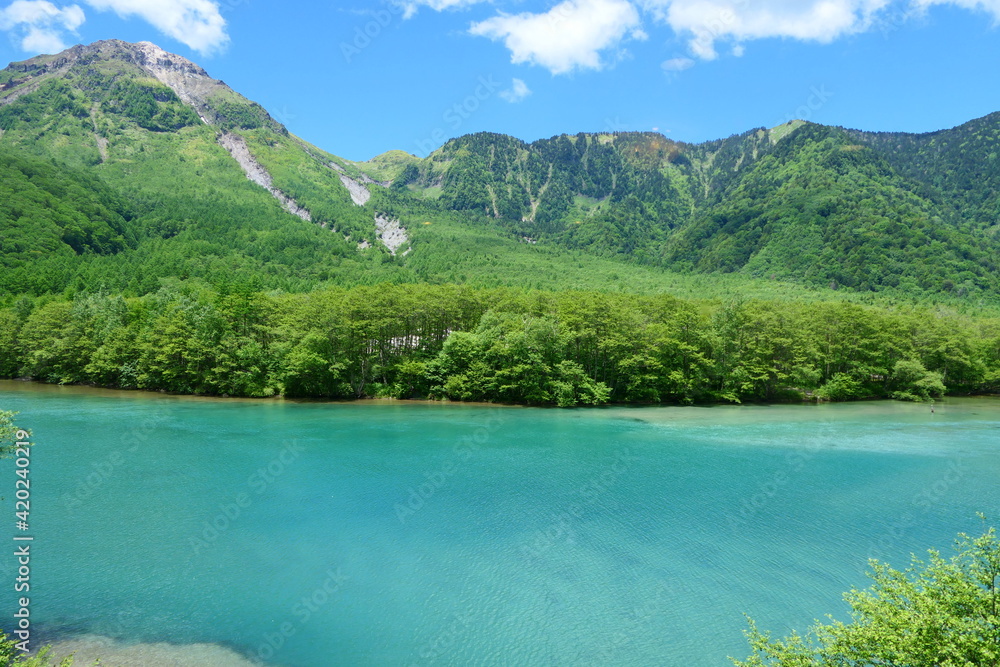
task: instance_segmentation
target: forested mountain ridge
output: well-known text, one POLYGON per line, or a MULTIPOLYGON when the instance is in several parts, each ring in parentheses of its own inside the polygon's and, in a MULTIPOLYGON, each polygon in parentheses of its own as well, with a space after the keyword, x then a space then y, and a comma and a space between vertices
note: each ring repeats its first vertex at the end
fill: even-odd
POLYGON ((920 134, 881 132, 876 133, 847 130, 849 135, 883 153, 901 173, 926 185, 930 193, 944 199, 974 226, 991 230, 995 236, 1000 212, 1000 112, 995 112, 952 129, 920 134))
POLYGON ((41 294, 71 287, 97 287, 141 293, 159 288, 160 278, 200 276, 211 281, 223 275, 291 290, 308 288, 338 271, 360 276, 409 246, 397 236, 391 249, 380 241, 379 218, 383 227, 395 226, 393 199, 400 196, 372 183, 356 166, 294 137, 262 108, 206 74, 199 66, 147 43, 131 44, 111 39, 11 65, 0 73, 0 169, 4 170, 5 205, 0 212, 0 227, 4 232, 0 291, 41 294), (97 244, 78 239, 80 227, 96 227, 106 216, 68 184, 86 181, 91 198, 115 200, 115 234, 121 240, 97 244))
POLYGON ((875 135, 797 122, 696 145, 675 142, 655 133, 576 134, 531 142, 489 132, 458 137, 423 160, 396 150, 360 164, 339 158, 296 137, 264 110, 190 62, 150 45, 108 41, 14 64, 0 72, 0 376, 182 392, 248 396, 429 397, 567 406, 598 403, 774 400, 810 396, 833 400, 881 397, 928 399, 943 393, 995 392, 1000 380, 998 323, 980 310, 997 299, 995 194, 992 190, 995 116, 935 136, 875 135), (964 165, 965 152, 980 164, 964 165))
POLYGON ((487 285, 592 287, 594 275, 616 265, 631 280, 654 283, 663 275, 735 274, 739 279, 796 283, 819 289, 986 298, 998 296, 1000 172, 996 159, 1000 113, 931 134, 870 133, 797 121, 700 144, 679 143, 653 132, 582 133, 529 142, 490 132, 454 138, 423 160, 396 150, 361 164, 338 158, 296 137, 264 109, 208 75, 202 67, 150 44, 108 40, 12 64, 0 73, 0 160, 5 198, 0 208, 0 294, 41 294, 101 287, 137 295, 156 290, 164 279, 235 280, 286 291, 378 282, 470 282, 487 285))
POLYGON ((970 293, 997 290, 998 208, 996 150, 1000 136, 1000 113, 951 130, 925 135, 879 135, 796 121, 770 130, 761 128, 723 140, 696 145, 673 142, 655 133, 578 134, 525 143, 505 136, 484 133, 453 139, 419 166, 409 165, 401 175, 415 191, 440 189, 440 203, 453 210, 476 211, 500 220, 523 237, 666 266, 676 270, 736 272, 868 291, 896 287, 909 291, 970 293))

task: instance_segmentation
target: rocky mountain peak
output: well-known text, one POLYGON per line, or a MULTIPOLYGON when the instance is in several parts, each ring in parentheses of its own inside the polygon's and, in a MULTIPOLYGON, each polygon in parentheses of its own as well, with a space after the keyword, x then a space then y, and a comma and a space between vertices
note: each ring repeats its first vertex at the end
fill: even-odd
POLYGON ((49 79, 64 77, 72 71, 83 82, 95 71, 116 78, 123 75, 154 78, 171 89, 186 104, 192 107, 206 123, 228 129, 234 125, 231 115, 242 113, 236 108, 247 109, 257 124, 267 126, 280 133, 287 133, 286 129, 259 106, 237 93, 222 81, 213 78, 199 65, 181 56, 169 52, 150 42, 129 43, 115 38, 72 47, 58 54, 38 56, 22 62, 12 63, 6 70, 15 74, 0 85, 0 106, 11 103, 21 96, 32 92, 49 79))
POLYGON ((123 43, 134 57, 134 62, 149 74, 172 89, 182 101, 194 107, 206 122, 211 123, 214 119, 209 100, 218 93, 236 94, 223 82, 210 77, 203 68, 185 58, 168 52, 151 42, 140 42, 135 44, 123 43))
POLYGON ((151 73, 163 73, 168 72, 180 74, 190 77, 199 77, 210 78, 206 71, 200 66, 178 55, 170 53, 150 42, 145 41, 132 44, 122 42, 136 57, 137 63, 151 73))

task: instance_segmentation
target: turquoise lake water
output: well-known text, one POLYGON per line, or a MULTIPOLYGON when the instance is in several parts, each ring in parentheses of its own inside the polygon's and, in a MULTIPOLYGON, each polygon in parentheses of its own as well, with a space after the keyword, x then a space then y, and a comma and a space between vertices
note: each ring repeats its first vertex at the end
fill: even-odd
MULTIPOLYGON (((0 382, 0 409, 21 411, 17 423, 33 430, 31 606, 34 641, 138 655, 131 664, 156 665, 161 652, 199 646, 186 654, 191 664, 256 663, 302 667, 341 665, 728 665, 727 656, 746 657, 744 612, 776 634, 801 629, 828 613, 844 618, 843 591, 866 584, 866 558, 877 557, 900 567, 931 546, 948 551, 957 531, 980 532, 976 511, 1000 517, 1000 398, 954 399, 935 407, 887 402, 813 406, 557 410, 388 402, 341 404, 196 399, 0 382)), ((13 537, 14 464, 3 461, 2 505, 13 537)), ((3 582, 0 626, 10 630, 16 596, 3 582)), ((13 557, 0 562, 0 578, 13 582, 13 557)))

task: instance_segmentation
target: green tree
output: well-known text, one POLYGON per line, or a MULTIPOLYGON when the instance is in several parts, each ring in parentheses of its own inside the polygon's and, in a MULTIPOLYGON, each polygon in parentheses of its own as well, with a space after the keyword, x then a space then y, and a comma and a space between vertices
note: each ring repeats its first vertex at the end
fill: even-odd
POLYGON ((485 314, 473 332, 456 332, 450 336, 428 370, 435 383, 431 388, 432 395, 458 400, 494 400, 511 403, 524 403, 537 405, 554 404, 565 407, 606 403, 611 392, 604 383, 592 379, 581 364, 565 358, 568 336, 558 322, 547 316, 536 317, 490 311, 485 314))
POLYGON ((72 656, 64 658, 57 663, 53 663, 49 647, 45 647, 33 656, 27 656, 16 648, 16 640, 7 637, 4 633, 0 631, 0 667, 70 667, 74 664, 72 656))
POLYGON ((925 401, 931 400, 935 397, 940 397, 947 391, 941 374, 933 371, 928 371, 921 362, 913 360, 901 360, 895 364, 892 377, 899 389, 893 393, 892 397, 902 400, 925 401))
POLYGON ((991 527, 977 538, 960 533, 956 542, 957 554, 948 560, 930 549, 927 563, 914 557, 911 567, 898 571, 873 559, 870 563, 874 584, 867 590, 852 590, 844 596, 852 609, 852 622, 844 623, 831 619, 829 624, 816 623, 805 637, 795 634, 779 640, 759 631, 752 619, 746 634, 754 654, 745 661, 732 660, 737 667, 779 666, 784 667, 985 667, 1000 664, 1000 550, 995 529, 991 527))
POLYGON ((13 419, 17 412, 5 411, 0 410, 0 459, 9 456, 14 447, 15 438, 16 434, 19 429, 13 424, 13 419))

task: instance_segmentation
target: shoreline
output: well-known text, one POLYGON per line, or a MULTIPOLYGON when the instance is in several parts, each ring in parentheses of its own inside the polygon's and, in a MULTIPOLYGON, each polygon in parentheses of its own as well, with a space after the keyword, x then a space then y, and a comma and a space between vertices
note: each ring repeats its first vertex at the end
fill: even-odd
POLYGON ((0 379, 0 391, 7 390, 47 393, 58 393, 113 397, 132 396, 139 398, 171 398, 183 401, 222 403, 272 403, 377 406, 394 405, 455 406, 555 410, 561 411, 583 409, 592 410, 638 408, 655 408, 784 407, 794 406, 813 407, 867 403, 897 403, 905 405, 939 405, 954 399, 1000 398, 1000 394, 992 393, 946 395, 932 401, 904 401, 887 397, 883 398, 875 397, 844 401, 821 401, 809 399, 772 401, 745 401, 741 403, 713 402, 687 404, 679 403, 610 403, 594 406, 577 406, 566 408, 553 405, 530 405, 494 402, 460 401, 415 398, 405 399, 369 397, 350 399, 340 399, 317 397, 287 397, 278 395, 266 397, 220 396, 178 393, 159 390, 116 388, 82 384, 60 384, 20 378, 16 379, 0 379))
POLYGON ((49 383, 31 379, 0 379, 0 392, 4 389, 55 393, 64 391, 67 395, 76 394, 105 395, 109 397, 119 397, 125 394, 141 398, 169 398, 202 402, 272 403, 364 405, 415 404, 459 406, 463 405, 478 406, 522 408, 536 406, 481 402, 465 402, 442 400, 420 399, 369 398, 347 399, 271 396, 265 397, 221 396, 169 392, 164 390, 133 389, 104 387, 98 385, 49 383))
POLYGON ((51 649, 49 657, 55 665, 60 660, 73 655, 75 665, 82 667, 98 663, 105 667, 264 667, 265 663, 252 660, 233 649, 222 644, 201 642, 180 644, 168 642, 124 642, 107 636, 94 634, 84 634, 61 638, 44 644, 51 649))

